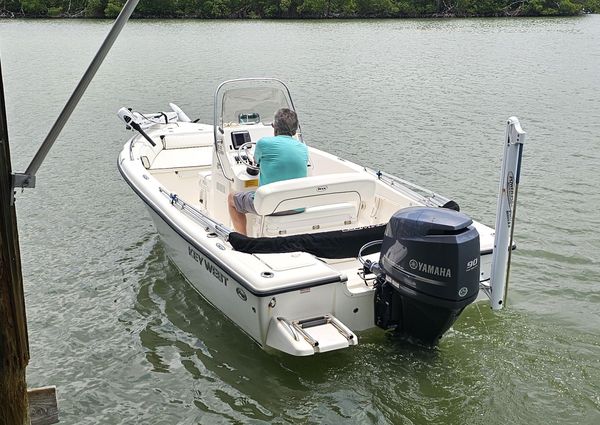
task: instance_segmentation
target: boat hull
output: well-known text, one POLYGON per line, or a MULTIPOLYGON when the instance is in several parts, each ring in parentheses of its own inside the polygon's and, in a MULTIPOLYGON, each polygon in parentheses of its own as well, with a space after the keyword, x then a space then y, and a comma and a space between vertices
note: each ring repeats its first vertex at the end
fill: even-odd
POLYGON ((255 295, 250 291, 210 255, 202 246, 188 241, 176 231, 158 214, 151 207, 147 208, 169 257, 195 290, 261 346, 266 347, 269 328, 274 318, 282 317, 290 321, 330 313, 336 305, 342 312, 350 313, 350 323, 340 319, 354 329, 355 325, 361 330, 374 326, 372 319, 372 294, 364 293, 362 297, 351 297, 343 282, 331 283, 274 294, 255 295), (360 316, 356 317, 360 310, 360 316))

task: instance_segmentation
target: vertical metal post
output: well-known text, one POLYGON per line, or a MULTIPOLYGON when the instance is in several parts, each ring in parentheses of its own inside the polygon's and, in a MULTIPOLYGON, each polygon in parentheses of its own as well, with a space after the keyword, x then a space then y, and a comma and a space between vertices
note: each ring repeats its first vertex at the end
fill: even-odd
POLYGON ((493 310, 501 310, 505 305, 512 249, 518 187, 520 180, 520 173, 523 148, 526 133, 522 130, 517 117, 510 117, 507 123, 505 145, 499 190, 496 219, 495 236, 490 279, 491 293, 490 301, 493 310))
POLYGON ((25 308, 15 206, 12 202, 13 196, 10 155, 1 67, 0 65, 0 408, 0 424, 23 425, 29 422, 25 369, 29 360, 29 352, 25 308))

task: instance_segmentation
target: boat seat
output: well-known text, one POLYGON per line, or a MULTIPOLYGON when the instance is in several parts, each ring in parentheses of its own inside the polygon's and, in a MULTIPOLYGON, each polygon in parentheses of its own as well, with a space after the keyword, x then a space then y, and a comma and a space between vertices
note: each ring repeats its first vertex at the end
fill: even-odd
POLYGON ((197 167, 206 167, 212 164, 213 146, 206 146, 204 147, 183 148, 171 149, 165 149, 161 150, 152 163, 150 168, 153 170, 174 168, 197 167))
POLYGON ((277 236, 316 232, 356 227, 362 210, 374 199, 376 180, 369 175, 358 173, 341 173, 301 178, 277 182, 262 186, 257 189, 254 200, 254 206, 259 216, 258 222, 254 232, 254 236, 277 236), (288 215, 273 215, 288 210, 304 209, 300 213, 288 215))
POLYGON ((209 147, 213 145, 214 141, 214 137, 212 129, 210 130, 202 130, 195 132, 170 134, 168 133, 161 136, 161 141, 164 149, 176 149, 202 147, 209 147))

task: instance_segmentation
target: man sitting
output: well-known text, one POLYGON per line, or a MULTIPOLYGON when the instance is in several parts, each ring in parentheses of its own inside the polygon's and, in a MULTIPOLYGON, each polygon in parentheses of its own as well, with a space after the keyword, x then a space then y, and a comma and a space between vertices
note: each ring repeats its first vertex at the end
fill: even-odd
MULTIPOLYGON (((274 137, 263 137, 257 142, 254 154, 255 161, 260 167, 259 186, 279 181, 303 177, 307 177, 308 150, 305 144, 292 137, 296 134, 298 123, 297 114, 292 110, 283 107, 277 111, 273 119, 274 137)), ((228 207, 234 228, 238 233, 246 234, 246 213, 257 214, 254 205, 254 198, 255 192, 246 192, 230 193, 228 199, 228 207)))

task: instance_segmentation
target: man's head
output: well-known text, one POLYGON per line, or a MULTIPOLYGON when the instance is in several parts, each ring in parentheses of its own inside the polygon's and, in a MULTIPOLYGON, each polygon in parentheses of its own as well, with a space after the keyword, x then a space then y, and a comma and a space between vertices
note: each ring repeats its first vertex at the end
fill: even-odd
POLYGON ((275 135, 285 135, 292 136, 296 133, 298 126, 298 122, 297 115, 294 111, 287 108, 280 108, 275 114, 273 124, 274 131, 275 135))

